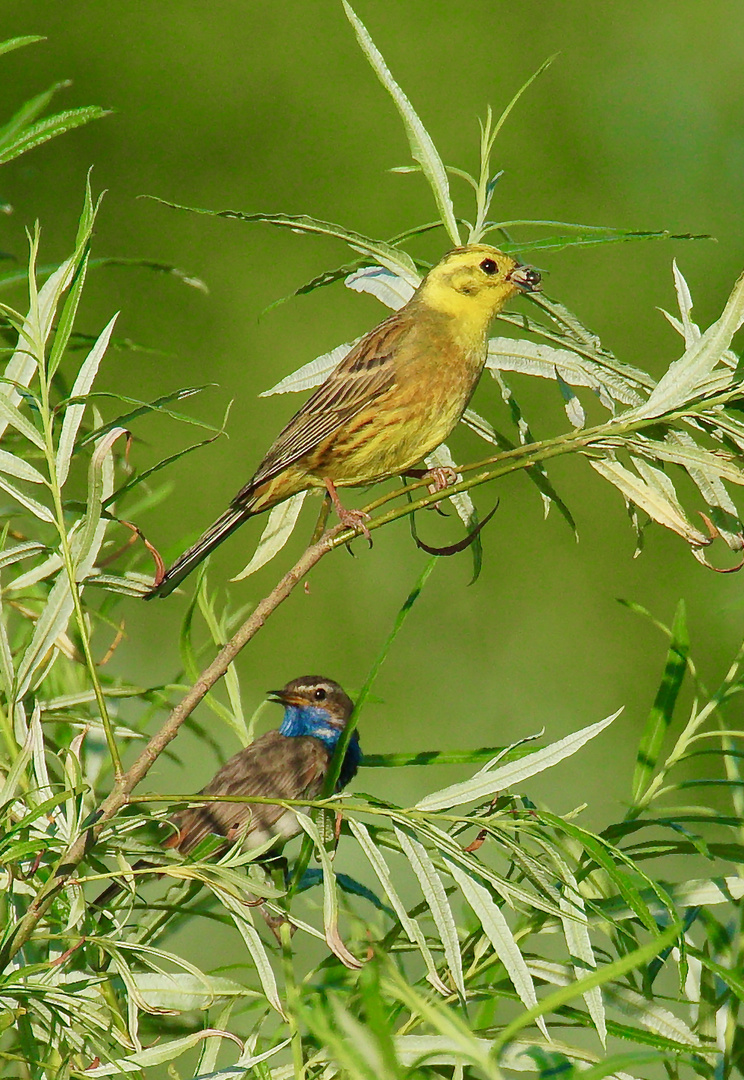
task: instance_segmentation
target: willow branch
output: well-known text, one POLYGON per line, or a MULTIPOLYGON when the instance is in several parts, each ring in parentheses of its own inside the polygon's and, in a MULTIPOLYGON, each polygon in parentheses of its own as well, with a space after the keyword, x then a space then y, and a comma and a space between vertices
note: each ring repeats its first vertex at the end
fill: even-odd
MULTIPOLYGON (((468 491, 489 481, 514 472, 528 469, 546 460, 572 453, 585 453, 593 447, 606 450, 609 445, 621 450, 625 437, 648 428, 672 427, 679 421, 700 417, 714 422, 715 414, 705 417, 711 410, 726 404, 734 397, 741 396, 741 389, 734 389, 662 416, 644 417, 622 414, 607 423, 591 428, 583 428, 546 440, 528 443, 472 463, 456 466, 460 474, 477 473, 439 491, 427 494, 401 507, 391 509, 365 522, 369 532, 431 506, 457 493, 468 491)), ((363 508, 370 515, 392 501, 426 488, 430 481, 423 479, 386 493, 363 508)), ((359 533, 353 528, 347 528, 338 532, 332 542, 333 548, 346 544, 359 533)))

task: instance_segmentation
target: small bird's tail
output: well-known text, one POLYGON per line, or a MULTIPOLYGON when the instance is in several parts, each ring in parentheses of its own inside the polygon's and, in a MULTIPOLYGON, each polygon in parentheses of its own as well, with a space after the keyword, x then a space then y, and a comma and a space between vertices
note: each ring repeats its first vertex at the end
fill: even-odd
POLYGON ((200 563, 225 539, 253 514, 252 501, 247 504, 231 505, 199 539, 196 543, 180 556, 167 571, 162 579, 144 596, 145 600, 168 596, 180 583, 200 563))

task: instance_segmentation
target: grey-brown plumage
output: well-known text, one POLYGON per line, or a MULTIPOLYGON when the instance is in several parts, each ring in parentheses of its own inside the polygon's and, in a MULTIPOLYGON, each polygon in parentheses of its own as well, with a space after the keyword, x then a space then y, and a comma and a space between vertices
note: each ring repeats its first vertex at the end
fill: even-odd
MULTIPOLYGON (((269 692, 269 698, 284 705, 285 713, 281 728, 266 733, 228 760, 199 794, 303 800, 311 800, 320 795, 336 744, 353 711, 353 703, 337 682, 321 676, 304 676, 289 682, 282 690, 269 692)), ((170 818, 176 829, 163 844, 188 855, 208 835, 225 838, 221 850, 239 840, 250 849, 261 846, 274 837, 278 847, 302 830, 294 811, 272 803, 208 802, 189 807, 170 818)), ((362 755, 356 730, 348 745, 336 790, 341 790, 355 775, 362 755)), ((97 906, 105 906, 122 886, 115 882, 96 899, 97 906)), ((140 862, 135 868, 153 867, 151 863, 140 862)))
MULTIPOLYGON (((280 729, 267 732, 234 756, 222 766, 200 794, 213 795, 312 800, 320 794, 336 743, 352 712, 353 704, 341 687, 332 680, 318 676, 304 676, 289 683, 281 691, 271 692, 271 698, 285 705, 285 717, 280 729)), ((209 802, 188 808, 171 818, 178 830, 164 845, 188 853, 210 834, 224 837, 229 844, 242 837, 249 847, 258 847, 274 836, 279 844, 301 831, 294 812, 280 805, 221 802, 209 802)), ((355 774, 361 754, 355 732, 347 751, 338 787, 343 787, 355 774)))

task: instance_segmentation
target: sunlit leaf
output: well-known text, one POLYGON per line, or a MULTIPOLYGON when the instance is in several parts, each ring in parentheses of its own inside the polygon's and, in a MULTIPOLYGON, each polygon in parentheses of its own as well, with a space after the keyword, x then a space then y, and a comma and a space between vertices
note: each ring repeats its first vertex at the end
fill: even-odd
MULTIPOLYGON (((66 409, 59 439, 56 459, 58 484, 61 488, 66 481, 77 434, 85 412, 85 404, 71 404, 66 409)), ((115 324, 118 317, 118 312, 109 322, 99 336, 80 368, 71 392, 71 397, 75 398, 87 395, 97 374, 100 363, 107 348, 115 324)))
POLYGON ((458 993, 464 1001, 466 994, 463 978, 462 961, 456 926, 444 886, 434 865, 425 848, 410 830, 395 828, 395 834, 417 878, 439 933, 448 967, 458 993))
POLYGON ((681 358, 673 363, 659 382, 646 403, 633 413, 639 417, 653 417, 669 412, 682 405, 693 396, 696 390, 720 360, 724 351, 728 349, 734 334, 744 322, 744 275, 738 279, 720 318, 689 346, 681 358))
POLYGON ((519 761, 510 763, 486 773, 480 773, 472 779, 449 787, 425 797, 417 803, 417 809, 429 811, 440 810, 477 800, 482 800, 500 791, 506 790, 555 765, 574 754, 611 724, 623 712, 622 708, 601 721, 581 729, 519 761))
POLYGON ((270 510, 268 520, 252 558, 240 573, 230 580, 234 582, 244 580, 265 565, 279 553, 288 541, 294 529, 307 492, 302 491, 270 510))

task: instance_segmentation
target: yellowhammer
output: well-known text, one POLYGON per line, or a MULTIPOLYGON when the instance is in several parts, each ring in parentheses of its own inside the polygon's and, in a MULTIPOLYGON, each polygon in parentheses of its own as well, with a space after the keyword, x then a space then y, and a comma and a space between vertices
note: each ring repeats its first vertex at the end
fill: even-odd
POLYGON ((364 532, 363 513, 342 508, 336 487, 364 485, 406 472, 447 438, 463 414, 483 370, 487 351, 487 331, 492 318, 518 290, 539 290, 540 274, 491 246, 479 244, 453 249, 430 271, 407 304, 369 332, 356 344, 283 429, 249 481, 238 493, 226 511, 173 565, 145 597, 166 596, 218 545, 247 519, 308 488, 326 488, 342 522, 364 532))

